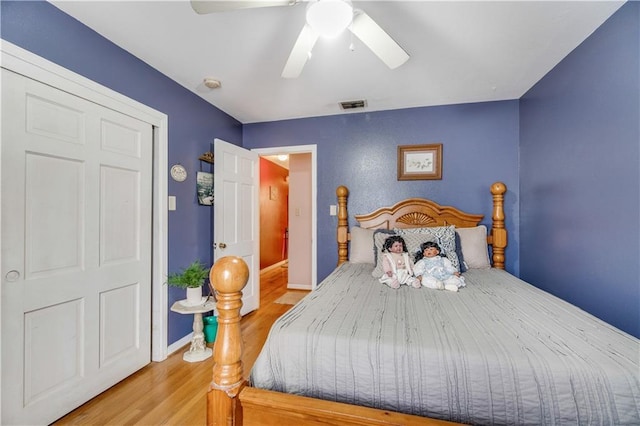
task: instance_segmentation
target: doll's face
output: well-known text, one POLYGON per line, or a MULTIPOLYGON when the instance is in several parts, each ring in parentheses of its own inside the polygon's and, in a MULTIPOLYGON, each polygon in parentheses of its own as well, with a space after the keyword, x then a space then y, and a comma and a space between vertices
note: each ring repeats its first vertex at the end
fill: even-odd
POLYGON ((423 252, 424 257, 430 258, 435 257, 439 255, 439 251, 437 248, 433 247, 427 247, 429 248, 425 248, 423 252))
POLYGON ((389 249, 390 252, 397 253, 403 253, 403 244, 400 242, 395 240, 389 249))

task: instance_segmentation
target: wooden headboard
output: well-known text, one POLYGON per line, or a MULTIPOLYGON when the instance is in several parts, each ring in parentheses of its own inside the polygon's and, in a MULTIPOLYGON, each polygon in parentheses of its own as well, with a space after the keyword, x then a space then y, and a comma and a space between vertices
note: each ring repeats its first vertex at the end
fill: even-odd
MULTIPOLYGON (((411 198, 399 202, 389 207, 382 207, 369 214, 355 215, 356 220, 361 228, 374 229, 388 229, 442 226, 453 225, 457 227, 473 227, 478 226, 484 217, 484 215, 466 213, 454 207, 441 205, 430 200, 419 198, 411 198)), ((488 242, 492 247, 492 263, 495 268, 504 269, 504 254, 507 243, 507 234, 504 224, 504 195, 507 186, 500 182, 495 182, 490 189, 493 196, 493 203, 492 226, 487 238, 488 242)), ((339 186, 336 191, 338 203, 338 221, 337 232, 338 254, 338 265, 348 260, 348 243, 349 239, 347 202, 349 191, 345 186, 339 186)))

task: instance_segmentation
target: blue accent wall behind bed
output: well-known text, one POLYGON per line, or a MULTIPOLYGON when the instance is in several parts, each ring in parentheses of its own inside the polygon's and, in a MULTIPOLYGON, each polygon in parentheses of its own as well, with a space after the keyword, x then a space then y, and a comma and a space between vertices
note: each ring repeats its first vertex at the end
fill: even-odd
POLYGON ((518 135, 518 101, 495 102, 406 109, 377 112, 349 114, 252 124, 245 124, 243 145, 247 148, 317 144, 318 203, 317 218, 318 242, 318 282, 334 269, 337 262, 337 249, 335 238, 337 218, 329 215, 329 205, 336 204, 335 189, 340 185, 346 185, 350 189, 349 203, 350 225, 355 225, 352 215, 366 213, 409 197, 425 197, 445 205, 453 205, 466 211, 485 215, 484 223, 490 226, 492 209, 491 183, 502 180, 508 187, 505 203, 509 241, 506 256, 506 267, 511 272, 518 274, 518 135), (397 181, 397 145, 443 143, 443 180, 397 181))
POLYGON ((628 2, 557 66, 520 99, 520 137, 520 263, 521 277, 640 338, 640 75, 640 2, 628 2))

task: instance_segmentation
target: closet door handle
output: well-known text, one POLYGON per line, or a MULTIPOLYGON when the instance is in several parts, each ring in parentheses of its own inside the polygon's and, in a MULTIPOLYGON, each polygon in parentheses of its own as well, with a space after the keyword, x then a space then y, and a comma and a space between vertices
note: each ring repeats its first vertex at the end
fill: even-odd
POLYGON ((8 282, 14 282, 19 280, 21 275, 19 271, 15 270, 10 270, 12 271, 7 272, 5 277, 8 282))
POLYGON ((218 247, 222 249, 224 249, 228 246, 223 242, 222 242, 218 244, 218 247))

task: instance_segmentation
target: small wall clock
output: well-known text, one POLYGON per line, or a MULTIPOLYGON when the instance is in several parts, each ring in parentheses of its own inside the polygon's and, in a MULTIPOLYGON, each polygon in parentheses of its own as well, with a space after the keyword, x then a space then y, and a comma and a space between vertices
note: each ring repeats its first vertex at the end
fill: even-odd
POLYGON ((182 182, 186 180, 187 176, 187 172, 185 168, 181 164, 177 164, 172 166, 170 172, 171 176, 174 180, 178 182, 182 182))

